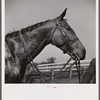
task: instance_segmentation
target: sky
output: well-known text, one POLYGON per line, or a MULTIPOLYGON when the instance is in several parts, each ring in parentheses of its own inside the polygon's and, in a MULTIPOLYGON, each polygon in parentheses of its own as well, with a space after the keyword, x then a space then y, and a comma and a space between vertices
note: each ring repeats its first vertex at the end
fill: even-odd
MULTIPOLYGON (((91 59, 95 57, 96 57, 96 0, 5 0, 5 34, 6 34, 13 31, 14 30, 19 30, 28 26, 50 19, 52 19, 57 17, 63 12, 65 8, 68 8, 67 11, 65 18, 69 20, 68 21, 69 24, 73 29, 78 37, 85 47, 86 49, 86 59, 91 59)), ((68 60, 69 59, 69 55, 63 53, 61 50, 50 44, 51 45, 46 46, 43 50, 34 60, 36 62, 40 62, 47 61, 47 58, 54 57, 56 58, 56 62, 64 62, 68 60)))

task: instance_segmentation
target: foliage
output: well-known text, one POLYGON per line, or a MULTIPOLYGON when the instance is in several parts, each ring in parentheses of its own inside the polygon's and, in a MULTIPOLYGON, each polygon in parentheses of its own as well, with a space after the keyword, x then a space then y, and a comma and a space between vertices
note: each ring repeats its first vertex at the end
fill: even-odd
POLYGON ((46 60, 50 63, 55 63, 56 62, 56 58, 55 57, 51 57, 46 60))

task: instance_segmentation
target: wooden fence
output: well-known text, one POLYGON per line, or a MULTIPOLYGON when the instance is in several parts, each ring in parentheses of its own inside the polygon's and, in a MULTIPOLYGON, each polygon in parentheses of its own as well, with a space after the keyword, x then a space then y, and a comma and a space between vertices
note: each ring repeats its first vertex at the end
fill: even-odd
MULTIPOLYGON (((67 63, 65 62, 60 62, 62 63, 58 63, 44 64, 40 64, 37 66, 40 71, 40 72, 44 73, 47 72, 51 72, 52 74, 51 73, 51 78, 53 81, 54 77, 53 77, 55 73, 55 72, 59 72, 62 67, 67 63)), ((84 73, 86 69, 89 65, 91 60, 83 60, 85 61, 80 61, 80 67, 83 74, 84 74, 84 73)), ((78 70, 76 69, 76 65, 71 66, 73 67, 69 67, 71 68, 67 71, 69 71, 69 76, 71 80, 73 73, 73 71, 74 71, 78 70)), ((71 62, 67 65, 65 67, 62 71, 66 70, 66 68, 68 68, 73 62, 74 61, 71 62)))

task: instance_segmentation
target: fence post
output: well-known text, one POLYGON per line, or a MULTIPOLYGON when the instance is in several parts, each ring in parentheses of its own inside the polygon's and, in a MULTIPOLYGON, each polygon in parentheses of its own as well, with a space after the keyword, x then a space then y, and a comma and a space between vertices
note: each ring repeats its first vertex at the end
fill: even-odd
POLYGON ((51 79, 53 80, 54 79, 53 75, 54 77, 54 69, 51 69, 52 74, 51 75, 51 79))
POLYGON ((72 79, 72 67, 74 66, 71 66, 69 70, 69 78, 72 79))
POLYGON ((88 68, 89 64, 88 66, 84 66, 86 67, 82 66, 82 75, 83 77, 85 73, 87 68, 88 68))

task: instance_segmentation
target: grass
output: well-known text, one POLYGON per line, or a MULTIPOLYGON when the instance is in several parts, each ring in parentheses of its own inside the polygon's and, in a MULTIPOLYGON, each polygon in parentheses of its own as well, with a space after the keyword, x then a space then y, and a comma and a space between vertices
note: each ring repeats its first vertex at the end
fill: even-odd
MULTIPOLYGON (((52 84, 64 84, 62 83, 66 84, 65 83, 71 84, 76 83, 74 84, 79 83, 79 81, 77 73, 73 73, 75 74, 73 75, 71 80, 69 77, 69 72, 60 72, 62 73, 56 72, 54 77, 53 78, 52 80, 51 77, 51 72, 47 73, 43 73, 43 74, 48 82, 52 84)), ((41 77, 39 74, 35 75, 37 74, 33 75, 35 74, 31 75, 29 77, 29 75, 25 77, 25 82, 28 83, 33 83, 34 84, 39 83, 43 83, 43 84, 47 82, 42 78, 41 77)))

